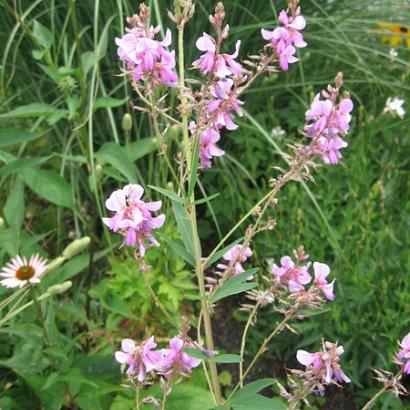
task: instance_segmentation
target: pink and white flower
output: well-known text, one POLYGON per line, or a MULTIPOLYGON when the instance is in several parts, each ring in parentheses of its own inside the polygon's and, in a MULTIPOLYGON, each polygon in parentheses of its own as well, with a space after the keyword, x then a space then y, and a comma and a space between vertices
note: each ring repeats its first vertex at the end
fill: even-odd
POLYGON ((403 372, 410 375, 410 334, 409 332, 403 339, 400 343, 401 348, 397 354, 397 358, 400 364, 402 364, 403 368, 403 372))
POLYGON ((350 98, 343 98, 338 104, 336 101, 339 89, 332 89, 329 85, 328 92, 322 92, 326 99, 322 100, 319 92, 315 97, 310 108, 306 113, 307 124, 305 128, 306 135, 312 139, 311 150, 312 155, 318 155, 327 164, 337 164, 342 157, 340 150, 349 144, 341 138, 348 133, 351 119, 351 112, 353 108, 353 103, 350 98))
POLYGON ((138 347, 132 339, 123 339, 121 345, 121 351, 115 351, 115 358, 119 363, 128 365, 127 374, 130 379, 136 378, 139 382, 143 382, 148 372, 155 371, 160 372, 165 370, 165 351, 153 350, 157 347, 153 336, 143 341, 138 347))
POLYGON ((337 344, 326 342, 323 345, 323 350, 315 353, 310 353, 304 350, 298 350, 296 355, 297 359, 302 365, 306 366, 306 377, 319 377, 323 384, 340 383, 349 383, 350 379, 344 373, 339 363, 340 356, 344 353, 343 346, 337 346, 337 344))
POLYGON ((201 364, 202 360, 192 357, 182 349, 193 348, 197 348, 194 344, 187 342, 180 336, 176 336, 170 340, 168 349, 163 349, 164 359, 164 370, 162 373, 166 378, 170 378, 174 375, 186 375, 191 373, 192 369, 197 367, 201 364))
POLYGON ((224 264, 218 264, 216 268, 222 269, 225 273, 229 268, 231 275, 235 276, 246 271, 241 264, 244 263, 252 256, 253 252, 249 247, 245 247, 242 245, 238 244, 235 245, 228 251, 223 255, 223 259, 229 263, 228 265, 224 264))
POLYGON ((295 56, 296 48, 302 48, 307 46, 307 43, 304 41, 303 36, 300 32, 306 27, 306 21, 304 17, 300 15, 300 8, 295 9, 292 14, 290 17, 286 11, 282 10, 279 15, 279 20, 283 26, 276 28, 272 31, 264 29, 261 30, 262 37, 269 42, 267 47, 271 48, 279 61, 279 65, 283 72, 289 69, 289 64, 297 62, 299 60, 295 56))
POLYGON ((333 301, 335 296, 334 295, 334 288, 335 278, 332 282, 328 283, 326 278, 330 274, 330 270, 329 266, 323 263, 317 262, 313 262, 313 266, 315 277, 313 282, 315 286, 321 290, 329 301, 333 301))
POLYGON ((115 41, 118 47, 117 53, 121 60, 125 62, 132 78, 137 82, 141 80, 150 80, 156 85, 163 84, 171 87, 175 87, 178 81, 178 77, 175 71, 175 51, 167 52, 167 48, 171 43, 171 31, 167 29, 165 38, 161 41, 153 39, 160 30, 160 27, 153 28, 153 26, 148 29, 141 24, 127 30, 127 33, 121 38, 116 38, 115 41))
POLYGON ((200 58, 192 63, 193 67, 198 68, 203 76, 209 73, 215 73, 220 78, 224 78, 231 75, 239 75, 243 73, 243 66, 234 59, 239 56, 240 41, 237 41, 235 48, 235 52, 232 54, 221 54, 217 53, 217 48, 216 43, 213 37, 206 33, 202 33, 204 35, 197 40, 196 45, 199 50, 205 52, 200 58))
POLYGON ((48 269, 47 260, 42 258, 37 253, 31 256, 29 262, 25 256, 21 257, 18 255, 3 267, 0 273, 0 277, 5 278, 0 281, 0 285, 9 288, 20 288, 28 284, 36 284, 40 283, 40 279, 48 269))
POLYGON ((106 208, 114 213, 113 217, 103 218, 103 222, 114 232, 120 233, 125 237, 123 244, 127 246, 134 246, 138 245, 140 256, 144 256, 148 245, 146 241, 153 246, 159 246, 159 244, 152 235, 152 230, 160 228, 165 223, 165 214, 154 217, 152 213, 159 210, 162 204, 162 201, 148 202, 144 202, 141 198, 144 192, 143 187, 137 184, 127 184, 124 188, 114 191, 106 201, 106 208))
POLYGON ((233 80, 228 78, 219 80, 215 85, 211 86, 211 93, 214 98, 208 102, 208 113, 213 119, 214 126, 219 129, 225 127, 230 131, 237 129, 238 127, 233 121, 233 113, 235 113, 242 118, 243 114, 240 107, 244 103, 238 99, 238 93, 233 80))
POLYGON ((273 265, 272 272, 276 279, 277 283, 288 289, 292 293, 299 292, 305 290, 305 286, 311 282, 312 278, 308 271, 309 266, 300 266, 296 265, 292 259, 288 256, 283 256, 280 260, 281 266, 273 265))

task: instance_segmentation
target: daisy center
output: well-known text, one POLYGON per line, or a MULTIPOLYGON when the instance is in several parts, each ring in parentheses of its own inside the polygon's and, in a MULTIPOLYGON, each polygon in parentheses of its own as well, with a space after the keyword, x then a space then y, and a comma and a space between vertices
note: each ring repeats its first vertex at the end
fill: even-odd
POLYGON ((16 277, 20 280, 26 280, 30 279, 34 276, 35 272, 34 268, 33 267, 29 265, 24 265, 26 266, 21 266, 16 272, 16 277))

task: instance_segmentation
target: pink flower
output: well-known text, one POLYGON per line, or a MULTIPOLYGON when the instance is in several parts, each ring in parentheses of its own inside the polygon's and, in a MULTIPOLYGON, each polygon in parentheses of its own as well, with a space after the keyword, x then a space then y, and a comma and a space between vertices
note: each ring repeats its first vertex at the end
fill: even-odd
POLYGON ((193 368, 197 367, 201 364, 201 360, 190 356, 190 355, 183 351, 183 349, 190 348, 195 348, 196 346, 183 340, 182 336, 176 336, 170 340, 169 345, 169 349, 163 349, 164 359, 164 369, 162 373, 167 379, 174 375, 185 375, 191 372, 193 368))
POLYGON ((303 16, 300 15, 300 8, 298 8, 291 14, 293 15, 289 17, 286 11, 282 10, 279 15, 279 20, 283 25, 283 27, 278 27, 271 31, 264 29, 261 30, 262 36, 265 40, 269 41, 268 47, 272 48, 278 59, 280 68, 284 71, 288 70, 289 64, 297 62, 299 58, 295 58, 296 48, 302 48, 307 46, 306 42, 303 39, 303 35, 299 32, 306 27, 306 22, 303 16))
POLYGON ((127 373, 128 377, 132 379, 137 378, 138 382, 143 382, 146 377, 146 374, 153 370, 160 372, 164 370, 165 366, 165 356, 163 351, 154 351, 157 345, 154 341, 154 337, 150 337, 137 346, 133 340, 129 339, 123 339, 121 346, 122 351, 115 351, 115 358, 119 363, 128 365, 127 373))
POLYGON ((216 54, 217 49, 215 39, 206 33, 202 33, 204 35, 197 40, 196 45, 199 50, 206 52, 200 58, 192 63, 195 68, 199 68, 202 75, 210 73, 215 73, 220 78, 225 78, 226 76, 243 74, 243 66, 234 60, 239 55, 240 41, 237 41, 234 54, 216 54))
POLYGON ((221 79, 216 84, 211 87, 211 93, 214 98, 208 102, 208 112, 213 118, 215 127, 219 129, 225 127, 229 130, 235 130, 238 126, 233 121, 233 114, 234 112, 241 117, 243 115, 240 106, 244 103, 238 99, 238 93, 234 85, 233 79, 221 79))
POLYGON ((328 300, 333 301, 334 299, 334 293, 333 291, 335 279, 332 282, 328 283, 326 279, 330 272, 330 269, 328 265, 318 262, 314 262, 313 267, 315 275, 314 281, 314 285, 322 291, 328 300))
POLYGON ((315 97, 310 108, 306 113, 307 124, 305 128, 306 135, 312 139, 311 150, 312 155, 319 155, 326 164, 337 164, 342 157, 340 150, 348 145, 342 138, 349 130, 349 124, 351 120, 351 112, 353 108, 353 104, 350 98, 344 98, 337 105, 336 101, 339 91, 338 87, 334 89, 329 86, 327 91, 322 92, 326 99, 322 100, 319 92, 315 97))
POLYGON ((299 292, 305 290, 305 286, 311 282, 312 278, 308 271, 308 266, 297 266, 289 256, 283 256, 280 260, 281 266, 274 265, 272 269, 272 274, 276 277, 276 281, 281 285, 288 289, 292 293, 299 292))
POLYGON ((0 277, 5 278, 0 281, 0 285, 9 288, 14 288, 18 287, 20 288, 28 284, 38 284, 42 275, 48 270, 47 261, 39 256, 37 253, 31 256, 29 262, 25 257, 21 257, 18 255, 3 267, 0 273, 0 277))
POLYGON ((403 339, 400 344, 401 348, 397 354, 397 358, 399 362, 403 365, 403 369, 404 373, 409 374, 410 374, 410 333, 408 333, 403 339))
MULTIPOLYGON (((225 271, 229 269, 232 275, 235 276, 246 271, 241 264, 245 262, 252 256, 253 252, 249 247, 244 248, 244 245, 236 244, 228 251, 223 255, 223 259, 230 263, 228 265, 222 264, 218 264, 217 267, 225 271)), ((247 278, 251 280, 251 277, 247 278)))
POLYGON ((161 207, 162 201, 150 202, 144 202, 141 198, 145 190, 139 184, 127 184, 124 188, 113 192, 106 202, 107 209, 114 212, 114 216, 107 218, 103 218, 103 222, 114 232, 120 232, 125 238, 123 243, 127 246, 134 246, 139 245, 139 254, 143 257, 147 248, 146 239, 153 246, 160 246, 151 233, 152 230, 160 228, 164 223, 166 216, 162 214, 156 217, 152 216, 152 212, 158 211, 161 207))
POLYGON ((202 132, 200 138, 200 153, 199 153, 201 168, 205 169, 207 168, 211 168, 212 164, 212 157, 221 157, 226 153, 216 145, 220 139, 220 135, 219 131, 212 127, 210 127, 202 132))
POLYGON ((337 383, 349 383, 350 379, 345 375, 339 363, 339 358, 344 352, 343 347, 326 341, 323 346, 323 351, 312 353, 302 350, 298 350, 296 355, 297 359, 302 365, 306 366, 306 377, 319 377, 322 379, 322 383, 326 384, 337 383))
POLYGON ((155 35, 159 32, 159 27, 147 30, 138 26, 128 30, 128 33, 121 38, 116 38, 115 41, 118 47, 118 55, 126 64, 134 81, 138 82, 142 79, 151 79, 155 85, 164 84, 171 87, 176 87, 178 78, 175 70, 175 51, 170 52, 165 49, 171 44, 171 32, 167 28, 166 37, 162 42, 154 39, 155 35))

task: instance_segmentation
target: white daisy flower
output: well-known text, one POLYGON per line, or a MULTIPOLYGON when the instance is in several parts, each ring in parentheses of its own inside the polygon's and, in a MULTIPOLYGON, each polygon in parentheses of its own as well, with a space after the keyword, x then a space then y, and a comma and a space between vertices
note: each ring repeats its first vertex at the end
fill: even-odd
POLYGON ((5 279, 0 280, 0 285, 10 288, 22 287, 29 283, 34 284, 40 283, 40 278, 46 271, 48 267, 47 264, 47 260, 42 258, 37 254, 33 254, 28 263, 26 258, 18 255, 1 269, 0 276, 5 279))

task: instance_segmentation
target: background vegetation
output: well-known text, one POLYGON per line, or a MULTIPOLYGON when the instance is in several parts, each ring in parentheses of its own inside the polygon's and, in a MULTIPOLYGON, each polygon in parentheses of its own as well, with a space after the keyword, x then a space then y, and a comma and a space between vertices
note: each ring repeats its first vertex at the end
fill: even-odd
MULTIPOLYGON (((57 408, 105 409, 126 409, 129 404, 113 354, 122 336, 141 338, 155 331, 165 338, 172 330, 155 309, 132 259, 117 251, 118 238, 109 234, 100 221, 104 212, 104 199, 113 189, 128 181, 164 186, 168 183, 159 169, 158 147, 146 115, 131 108, 137 101, 120 72, 114 39, 124 31, 125 18, 138 8, 137 2, 117 1, 0 0, 1 71, 0 76, 0 206, 5 223, 0 232, 0 262, 5 263, 18 253, 28 255, 37 250, 52 260, 74 238, 88 235, 93 239, 88 251, 72 259, 44 280, 41 288, 70 279, 74 283, 71 291, 43 302, 47 312, 46 323, 52 343, 46 346, 31 308, 6 328, 0 328, 0 407, 7 409, 57 408), (124 113, 132 114, 133 129, 126 133, 121 126, 124 113)), ((301 60, 286 73, 261 80, 244 95, 246 113, 237 132, 224 136, 221 146, 228 153, 202 177, 199 189, 207 194, 222 193, 210 204, 201 206, 201 230, 205 249, 211 248, 217 238, 260 197, 281 158, 279 152, 289 142, 299 140, 298 130, 303 124, 305 111, 314 94, 330 82, 338 71, 344 72, 346 86, 355 101, 355 115, 344 160, 340 166, 323 168, 312 185, 305 187, 294 184, 282 191, 275 232, 257 239, 254 264, 266 267, 266 258, 277 258, 303 243, 313 259, 328 262, 337 278, 337 298, 325 313, 297 326, 305 336, 282 333, 269 350, 271 367, 262 371, 282 377, 285 361, 291 366, 296 348, 314 349, 322 337, 336 339, 345 346, 344 365, 353 382, 336 402, 319 400, 318 407, 351 409, 371 395, 376 385, 369 368, 390 366, 390 360, 399 340, 410 330, 409 233, 409 164, 410 160, 409 115, 402 120, 381 114, 388 96, 409 99, 409 50, 404 43, 396 47, 398 58, 389 56, 390 43, 381 43, 383 33, 374 30, 378 22, 387 21, 405 25, 410 21, 410 7, 407 1, 302 0, 302 7, 308 23, 305 37, 309 47, 300 51, 301 60), (274 136, 270 130, 280 125, 286 135, 274 136)), ((170 212, 160 238, 162 248, 149 250, 153 286, 168 309, 190 317, 192 306, 188 299, 195 286, 185 265, 166 245, 165 238, 178 237, 170 212)), ((231 27, 230 44, 242 39, 241 57, 262 47, 260 28, 275 26, 277 12, 286 6, 284 1, 226 0, 227 19, 231 27)), ((198 56, 194 39, 210 28, 206 18, 215 5, 212 1, 196 1, 197 11, 186 37, 187 62, 198 56)), ((189 384, 180 387, 169 406, 201 406, 198 391, 205 383, 197 373, 189 384)), ((153 20, 175 30, 165 12, 173 7, 170 0, 152 0, 153 20)), ((272 312, 265 312, 251 335, 251 348, 256 349, 272 319, 272 312)), ((223 316, 242 301, 236 300, 217 316, 240 330, 242 315, 233 312, 235 320, 223 316)), ((220 348, 233 351, 238 342, 220 335, 220 348)), ((383 408, 405 408, 403 404, 386 394, 383 408)), ((224 380, 228 390, 230 374, 224 373, 224 380)), ((0 289, 0 299, 10 292, 0 289)))

